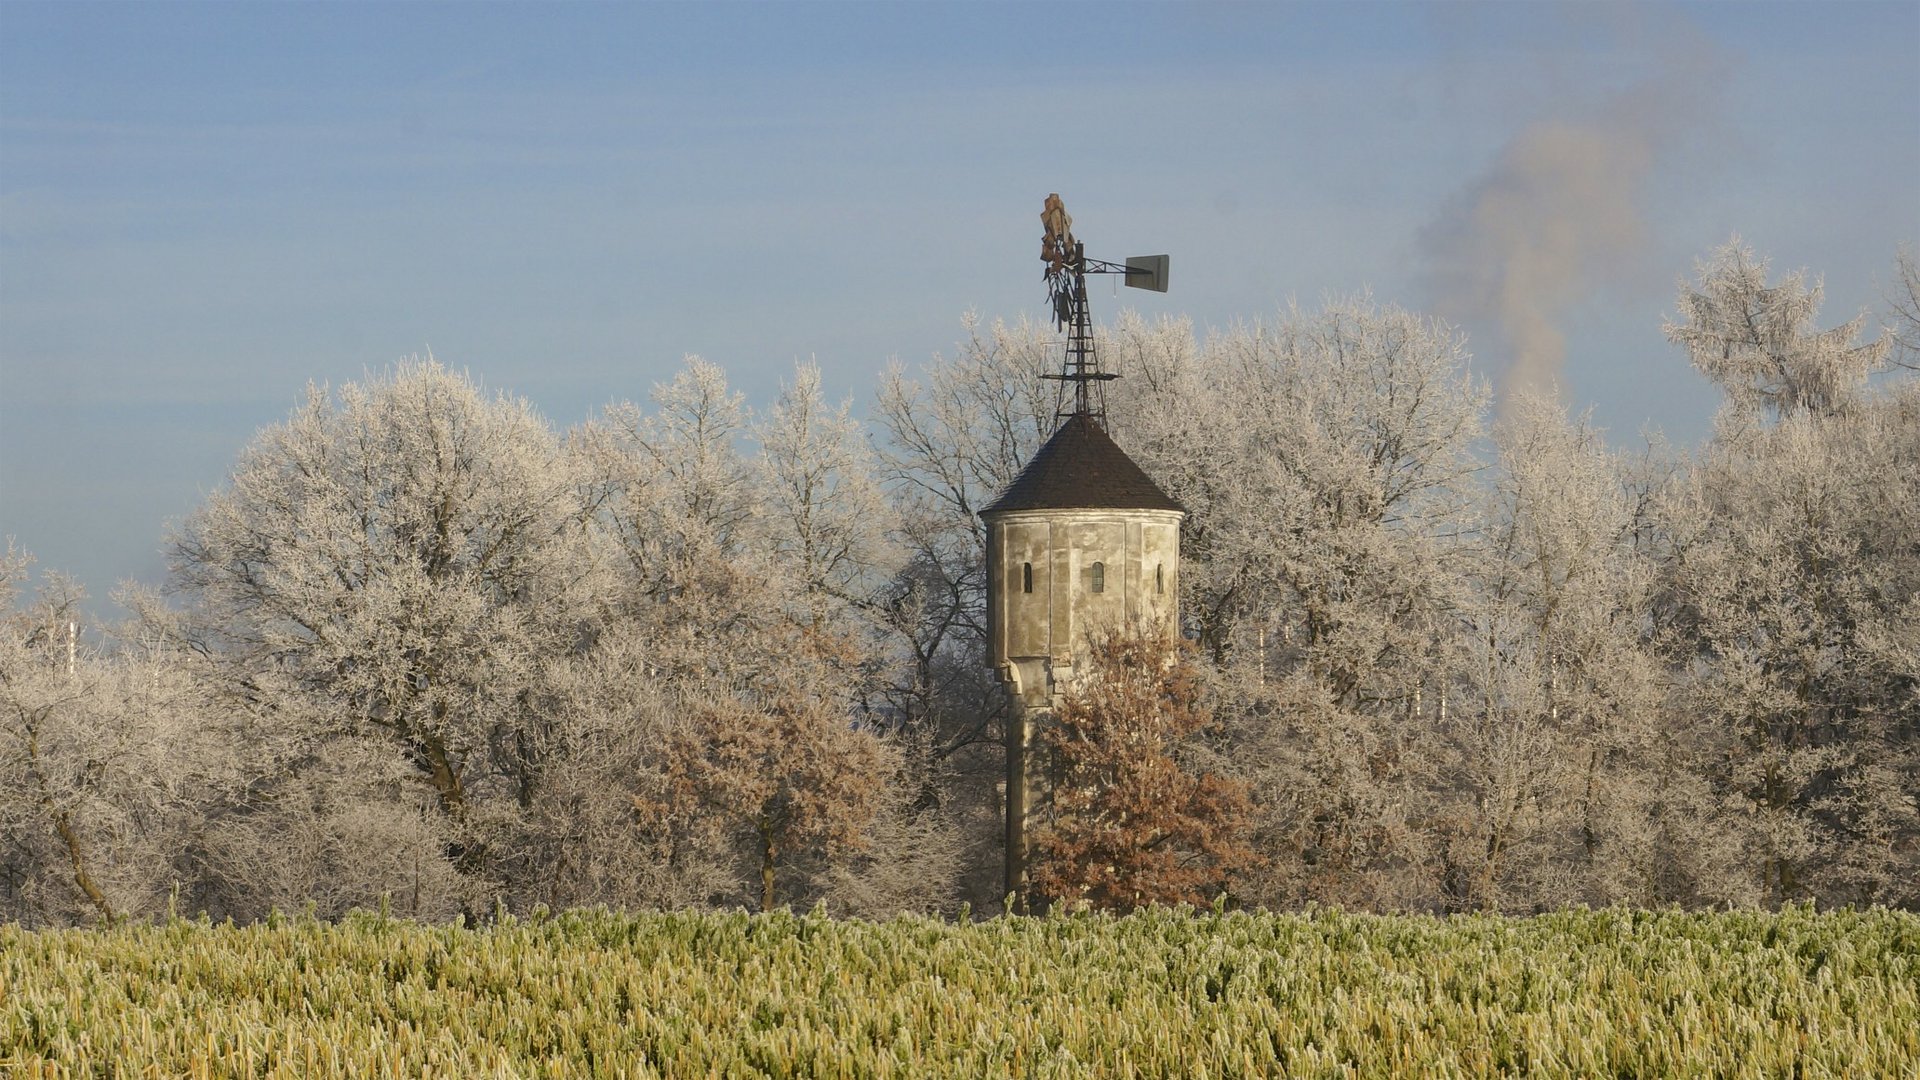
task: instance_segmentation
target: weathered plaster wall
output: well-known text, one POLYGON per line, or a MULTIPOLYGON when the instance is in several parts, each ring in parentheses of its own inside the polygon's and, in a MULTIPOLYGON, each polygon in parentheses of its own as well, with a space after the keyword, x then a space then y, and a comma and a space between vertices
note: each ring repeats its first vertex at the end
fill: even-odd
POLYGON ((1171 619, 1177 610, 1179 512, 1162 510, 1043 509, 997 513, 987 522, 991 661, 1029 707, 1042 707, 1051 700, 1054 678, 1062 677, 1086 647, 1089 635, 1126 621, 1171 619))

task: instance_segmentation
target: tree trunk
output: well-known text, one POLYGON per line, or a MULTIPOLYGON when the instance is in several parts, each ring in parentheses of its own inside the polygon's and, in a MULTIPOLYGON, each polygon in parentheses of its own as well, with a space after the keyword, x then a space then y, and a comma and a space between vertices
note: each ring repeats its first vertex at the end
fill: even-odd
MULTIPOLYGON (((436 735, 424 738, 421 746, 428 765, 429 776, 442 809, 455 825, 465 825, 465 791, 459 773, 452 763, 443 742, 436 735)), ((475 874, 482 868, 487 852, 483 844, 469 841, 462 835, 463 829, 448 846, 447 852, 456 870, 463 874, 475 874)))
POLYGON ((429 766, 429 774, 442 808, 454 822, 464 821, 464 788, 458 773, 452 765, 444 745, 438 737, 429 737, 423 740, 423 750, 429 766))
POLYGON ((26 724, 28 761, 32 773, 41 791, 41 804, 52 816, 56 832, 65 846, 73 872, 76 885, 106 921, 111 922, 115 917, 111 904, 88 872, 82 842, 72 827, 70 815, 58 807, 52 795, 51 787, 41 766, 37 726, 30 722, 26 724))
POLYGON ((761 868, 762 892, 761 911, 765 913, 774 911, 776 892, 776 856, 777 852, 771 826, 763 823, 761 827, 762 843, 762 859, 761 868))
MULTIPOLYGON (((110 903, 87 872, 81 844, 77 834, 72 830, 68 816, 65 812, 55 812, 56 829, 66 846, 74 872, 74 880, 83 893, 100 913, 105 921, 111 922, 115 916, 110 903)), ((47 800, 50 808, 52 800, 47 800)))
POLYGON ((1596 749, 1591 752, 1587 769, 1586 786, 1583 807, 1582 834, 1582 844, 1589 864, 1593 861, 1597 848, 1597 833, 1594 825, 1597 779, 1599 772, 1599 751, 1596 749))

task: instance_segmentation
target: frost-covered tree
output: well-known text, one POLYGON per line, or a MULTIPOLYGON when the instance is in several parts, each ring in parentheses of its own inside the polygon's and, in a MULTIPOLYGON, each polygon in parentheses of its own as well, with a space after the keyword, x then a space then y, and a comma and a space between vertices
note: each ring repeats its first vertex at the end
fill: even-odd
MULTIPOLYGON (((591 682, 565 713, 591 728, 596 693, 614 724, 586 769, 625 793, 626 840, 652 861, 620 872, 662 902, 735 902, 751 894, 755 905, 822 899, 865 911, 878 895, 926 907, 925 897, 854 887, 850 867, 865 862, 875 879, 908 868, 923 892, 945 879, 952 846, 946 830, 899 796, 905 735, 886 711, 872 708, 872 684, 887 668, 874 620, 893 556, 868 451, 845 410, 825 405, 816 369, 805 365, 764 417, 754 419, 717 366, 695 358, 673 380, 655 389, 653 412, 620 405, 573 440, 589 463, 593 517, 610 550, 602 630, 591 658, 568 664, 591 682), (592 689, 623 670, 646 684, 640 690, 592 689), (606 750, 614 749, 624 777, 608 773, 606 750), (748 439, 760 443, 757 458, 740 453, 748 439)), ((605 807, 594 792, 579 790, 576 805, 605 807)), ((610 869, 623 860, 616 848, 596 858, 610 869)))
POLYGON ((390 908, 395 914, 442 922, 498 896, 496 881, 478 881, 446 853, 470 834, 446 816, 407 759, 379 743, 362 739, 337 739, 318 744, 291 738, 272 724, 237 724, 222 751, 248 781, 211 809, 206 826, 191 845, 194 872, 178 906, 248 923, 275 911, 309 911, 321 918, 339 918, 354 909, 390 908))
POLYGON ((861 724, 884 734, 891 762, 873 794, 875 808, 859 845, 826 866, 820 880, 823 899, 837 910, 868 914, 949 907, 963 839, 964 801, 943 798, 944 757, 951 751, 933 725, 917 722, 912 709, 899 707, 916 696, 902 684, 919 684, 920 663, 904 664, 903 629, 921 627, 906 562, 902 516, 884 494, 881 462, 846 403, 831 408, 822 394, 818 366, 806 362, 756 426, 761 539, 774 572, 790 585, 782 594, 801 603, 788 618, 809 635, 843 642, 827 659, 843 658, 835 671, 847 681, 861 724))
POLYGON ((115 902, 103 885, 105 855, 99 851, 100 838, 90 835, 90 798, 97 786, 91 718, 101 692, 90 657, 84 678, 69 657, 79 595, 71 582, 55 577, 27 611, 16 607, 31 559, 11 546, 0 561, 0 601, 5 603, 5 621, 0 623, 0 777, 4 777, 0 816, 7 842, 0 856, 3 861, 5 910, 10 917, 61 922, 73 917, 77 906, 90 907, 96 919, 111 920, 117 915, 115 902))
POLYGON ((193 676, 191 659, 133 640, 110 654, 98 648, 99 634, 80 632, 82 595, 69 579, 49 573, 30 602, 21 602, 27 559, 11 550, 0 562, 0 917, 53 925, 160 914, 177 891, 194 896, 208 821, 242 793, 230 734, 193 676))
POLYGON ((8 619, 0 628, 0 747, 0 769, 6 770, 6 801, 0 805, 10 843, 6 852, 6 897, 10 916, 50 907, 64 915, 68 906, 30 898, 44 887, 46 856, 34 850, 58 839, 72 891, 102 919, 113 919, 113 904, 96 879, 100 866, 77 827, 77 783, 72 766, 71 729, 93 690, 66 666, 61 655, 73 617, 73 593, 56 579, 49 595, 27 614, 16 610, 17 592, 31 560, 10 547, 0 566, 0 600, 6 601, 8 619))
POLYGON ((1058 355, 1040 327, 1024 322, 1011 326, 997 322, 985 331, 969 317, 969 337, 953 358, 936 357, 918 382, 897 365, 882 374, 875 417, 885 434, 880 447, 883 471, 898 517, 897 538, 906 560, 887 599, 891 624, 912 665, 907 679, 894 694, 895 706, 915 724, 928 724, 950 748, 992 741, 988 726, 996 701, 983 705, 982 692, 999 693, 973 674, 984 667, 984 534, 977 514, 1007 486, 1055 427, 1055 403, 1050 384, 1041 377, 1058 367, 1058 355))
POLYGON ((805 605, 805 619, 816 632, 844 622, 849 610, 871 612, 880 586, 896 561, 889 531, 890 514, 875 474, 877 464, 847 401, 835 408, 826 403, 817 364, 797 365, 794 377, 753 430, 761 451, 757 463, 762 500, 761 531, 776 563, 795 578, 805 605))
POLYGON ((1835 416, 1800 411, 1766 427, 1730 419, 1662 509, 1672 548, 1666 572, 1667 630, 1680 689, 1676 711, 1711 723, 1708 776, 1744 821, 1747 889, 1771 902, 1811 897, 1826 901, 1914 903, 1920 874, 1920 818, 1913 793, 1920 788, 1920 697, 1920 553, 1912 542, 1920 527, 1920 389, 1908 380, 1835 416))
POLYGON ((1723 388, 1736 407, 1766 410, 1778 418, 1804 413, 1827 414, 1842 409, 1869 374, 1884 365, 1891 343, 1888 339, 1862 344, 1856 341, 1865 324, 1865 315, 1822 332, 1814 328, 1824 290, 1818 280, 1808 286, 1804 272, 1791 273, 1772 285, 1767 284, 1768 263, 1734 237, 1697 266, 1698 284, 1682 283, 1677 302, 1681 317, 1663 327, 1669 339, 1685 348, 1696 369, 1723 388))
POLYGON ((1405 719, 1435 696, 1440 638, 1461 583, 1484 387, 1467 373, 1463 342, 1446 325, 1364 299, 1332 302, 1316 313, 1289 308, 1273 326, 1238 326, 1193 348, 1180 324, 1124 328, 1105 353, 1124 377, 1114 386, 1114 423, 1142 464, 1186 508, 1181 571, 1183 616, 1224 683, 1222 717, 1241 744, 1235 755, 1261 809, 1255 840, 1267 859, 1265 875, 1248 883, 1250 898, 1269 904, 1317 900, 1395 907, 1431 903, 1436 870, 1419 818, 1436 756, 1425 729, 1405 719))
POLYGON ((1512 403, 1495 433, 1500 457, 1477 530, 1482 542, 1472 569, 1473 591, 1458 608, 1449 675, 1441 687, 1449 708, 1428 718, 1438 729, 1446 767, 1439 778, 1443 894, 1450 907, 1524 910, 1563 903, 1700 902, 1731 899, 1708 884, 1733 857, 1710 791, 1691 770, 1698 762, 1698 727, 1688 716, 1666 714, 1669 686, 1649 621, 1658 563, 1646 536, 1652 527, 1649 469, 1609 451, 1587 418, 1569 419, 1556 400, 1525 395, 1512 403))
POLYGON ((286 421, 263 429, 243 452, 228 480, 171 535, 168 589, 183 605, 176 615, 150 614, 153 624, 211 660, 220 696, 291 738, 282 789, 295 798, 303 761, 337 759, 345 744, 371 743, 373 753, 396 753, 430 796, 452 860, 471 875, 485 874, 487 836, 536 781, 537 760, 528 753, 543 659, 564 654, 579 642, 590 571, 576 469, 546 423, 522 400, 484 394, 472 381, 433 362, 410 361, 333 392, 316 387, 286 421))
POLYGON ((1332 302, 1316 313, 1291 308, 1272 326, 1242 326, 1215 336, 1193 357, 1196 373, 1180 373, 1182 350, 1165 342, 1175 326, 1121 337, 1113 350, 1126 377, 1115 385, 1115 421, 1153 473, 1191 513, 1183 541, 1183 604, 1203 647, 1221 662, 1257 651, 1260 631, 1313 643, 1342 697, 1358 693, 1387 622, 1345 606, 1348 601, 1385 610, 1404 604, 1420 582, 1392 580, 1436 565, 1444 550, 1406 550, 1443 543, 1465 513, 1485 388, 1467 376, 1463 343, 1451 328, 1405 311, 1360 300, 1332 302))
POLYGON ((1001 726, 1008 710, 1005 692, 985 666, 985 537, 977 515, 1012 479, 1055 427, 1055 387, 1041 378, 1059 367, 1057 347, 1039 326, 997 323, 985 329, 969 317, 967 339, 953 357, 936 357, 916 381, 897 365, 883 373, 875 407, 883 478, 893 510, 894 537, 902 562, 880 597, 880 620, 897 664, 873 692, 913 741, 919 760, 911 769, 924 785, 917 801, 936 805, 972 838, 967 898, 982 905, 1001 899, 997 782, 1003 775, 1001 726))
POLYGON ((1913 250, 1903 247, 1896 258, 1896 279, 1886 297, 1891 309, 1893 325, 1887 334, 1893 344, 1892 362, 1905 369, 1920 370, 1920 259, 1913 250))
POLYGON ((671 381, 654 387, 652 413, 630 402, 611 406, 599 419, 574 433, 571 443, 588 469, 589 500, 598 525, 611 539, 629 596, 669 600, 711 566, 739 551, 754 513, 750 468, 737 445, 747 430, 748 418, 742 395, 730 389, 720 366, 691 355, 671 381))

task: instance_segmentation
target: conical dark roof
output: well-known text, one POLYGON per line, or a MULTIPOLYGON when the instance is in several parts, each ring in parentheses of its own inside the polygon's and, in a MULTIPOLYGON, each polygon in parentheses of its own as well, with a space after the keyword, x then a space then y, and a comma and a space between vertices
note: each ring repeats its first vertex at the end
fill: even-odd
POLYGON ((1001 495, 981 513, 1034 509, 1077 508, 1184 510, 1160 488, 1136 465, 1089 414, 1076 414, 1067 419, 1001 495))

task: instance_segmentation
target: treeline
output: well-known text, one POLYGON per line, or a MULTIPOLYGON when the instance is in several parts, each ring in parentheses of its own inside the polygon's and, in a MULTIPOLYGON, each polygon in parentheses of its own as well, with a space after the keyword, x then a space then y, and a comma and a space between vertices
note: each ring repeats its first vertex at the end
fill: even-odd
MULTIPOLYGON (((560 434, 523 402, 421 361, 307 399, 245 447, 227 482, 169 534, 166 586, 119 597, 134 615, 105 650, 76 632, 78 588, 8 552, 0 651, 0 918, 49 926, 181 910, 251 921, 276 908, 333 916, 359 905, 435 919, 507 908, 815 905, 852 915, 999 907, 1003 697, 984 666, 982 535, 977 515, 1052 430, 1057 347, 1039 327, 992 325, 918 372, 885 371, 867 424, 828 400, 806 365, 764 411, 750 411, 714 365, 695 359, 651 397, 560 434)), ((1455 331, 1425 317, 1357 299, 1197 338, 1186 322, 1123 320, 1104 334, 1113 432, 1187 510, 1180 601, 1214 723, 1181 752, 1250 795, 1228 892, 1250 906, 1521 912, 1574 903, 1659 905, 1920 904, 1920 395, 1916 274, 1906 260, 1889 330, 1862 344, 1863 320, 1820 330, 1819 289, 1729 244, 1682 291, 1669 338, 1728 399, 1705 446, 1618 451, 1551 400, 1510 399, 1495 418, 1455 331)))

